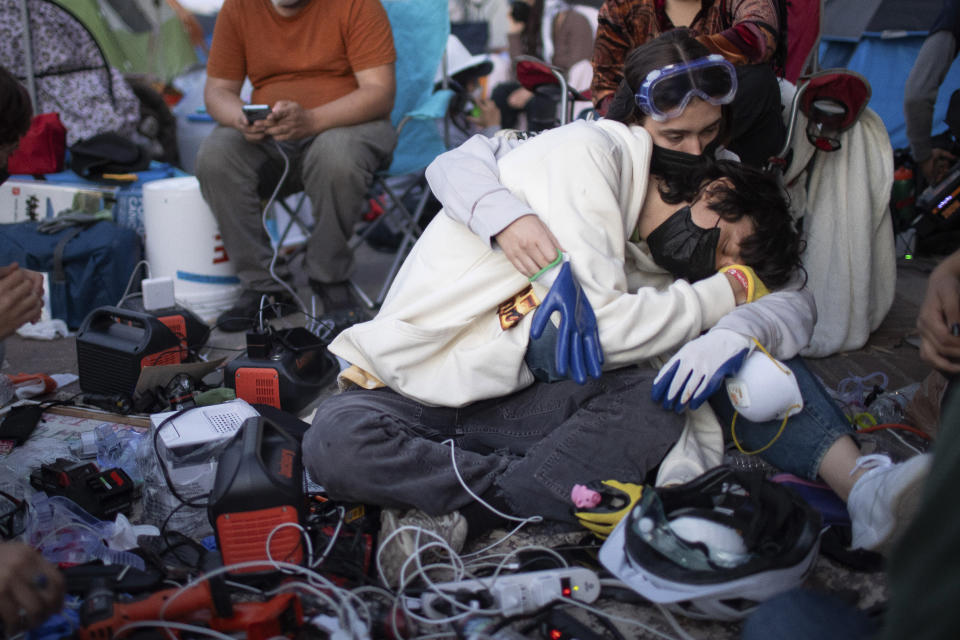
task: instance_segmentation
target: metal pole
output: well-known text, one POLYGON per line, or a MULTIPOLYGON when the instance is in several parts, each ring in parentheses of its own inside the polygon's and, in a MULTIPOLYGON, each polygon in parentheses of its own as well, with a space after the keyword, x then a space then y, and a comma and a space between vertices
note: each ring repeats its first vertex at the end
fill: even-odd
POLYGON ((33 70, 31 31, 29 16, 29 10, 27 4, 27 0, 20 0, 21 10, 21 14, 23 25, 23 39, 25 66, 26 87, 29 94, 34 111, 38 109, 35 80, 33 70))

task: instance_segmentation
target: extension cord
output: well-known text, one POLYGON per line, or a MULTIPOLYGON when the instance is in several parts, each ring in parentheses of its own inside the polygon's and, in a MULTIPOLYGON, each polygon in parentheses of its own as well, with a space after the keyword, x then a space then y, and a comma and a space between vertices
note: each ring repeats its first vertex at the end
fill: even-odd
POLYGON ((433 618, 444 618, 458 611, 446 612, 438 610, 437 605, 449 609, 452 605, 438 591, 463 602, 481 599, 485 595, 492 599, 492 608, 497 608, 504 617, 533 613, 547 605, 564 598, 590 603, 596 600, 600 591, 600 583, 597 576, 592 570, 581 567, 573 567, 504 575, 493 578, 486 578, 434 584, 430 586, 433 592, 422 594, 421 603, 426 616, 433 618))

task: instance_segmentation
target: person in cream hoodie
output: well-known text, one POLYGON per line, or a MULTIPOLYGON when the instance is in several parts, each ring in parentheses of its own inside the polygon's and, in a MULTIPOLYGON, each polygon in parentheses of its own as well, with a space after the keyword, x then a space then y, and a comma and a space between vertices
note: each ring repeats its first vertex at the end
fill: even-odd
MULTIPOLYGON (((486 504, 505 514, 572 521, 570 493, 574 484, 606 479, 642 483, 656 467, 658 484, 684 482, 721 462, 725 436, 710 405, 692 401, 683 384, 668 394, 670 412, 651 398, 657 370, 677 349, 684 384, 689 361, 707 360, 706 381, 720 371, 725 340, 738 349, 755 339, 779 359, 793 359, 811 336, 816 311, 809 293, 797 286, 800 244, 780 188, 768 177, 733 163, 704 161, 721 137, 726 105, 734 88, 723 83, 727 63, 710 60, 691 37, 673 31, 631 53, 617 101, 603 122, 579 122, 541 134, 497 158, 493 183, 470 163, 458 162, 459 172, 433 172, 431 184, 449 214, 436 217, 408 258, 376 319, 341 334, 329 348, 350 365, 340 376, 346 392, 324 401, 304 442, 304 464, 332 497, 420 511, 419 526, 459 509, 475 531, 491 524, 486 504), (525 219, 544 227, 562 250, 593 309, 604 355, 602 376, 579 385, 541 366, 558 338, 551 325, 539 341, 528 338, 536 306, 549 292, 558 268, 529 283, 527 277, 546 264, 543 255, 524 266, 525 256, 509 249, 503 235, 525 219), (506 227, 491 223, 490 216, 510 209, 506 227), (457 175, 440 194, 436 175, 457 175), (690 139, 696 150, 680 152, 690 139), (518 205, 530 214, 515 218, 518 205)), ((765 453, 781 468, 811 479, 821 477, 849 504, 855 546, 874 548, 891 540, 903 502, 910 502, 924 475, 925 461, 895 465, 876 456, 860 457, 846 420, 825 393, 807 398, 797 427, 778 433, 780 422, 737 425, 748 448, 774 441, 765 453)), ((805 368, 793 363, 803 390, 819 384, 805 368)))
MULTIPOLYGON (((756 172, 731 163, 720 163, 680 185, 651 176, 652 139, 630 110, 622 121, 579 122, 543 133, 519 146, 499 161, 500 174, 508 192, 526 202, 558 238, 573 271, 595 312, 604 358, 602 377, 585 382, 536 380, 527 359, 540 348, 529 339, 532 310, 549 292, 558 269, 549 270, 532 284, 500 251, 448 216, 438 215, 423 234, 402 267, 377 317, 339 334, 329 350, 351 365, 340 376, 347 391, 324 401, 304 442, 304 459, 312 477, 334 497, 443 514, 473 503, 456 474, 477 494, 510 513, 570 520, 569 495, 572 484, 601 476, 640 481, 679 440, 687 417, 660 409, 649 396, 656 369, 632 366, 669 353, 700 335, 748 297, 738 278, 717 269, 746 262, 773 287, 799 263, 799 241, 776 183, 756 172), (707 278, 680 280, 655 262, 645 239, 665 228, 689 233, 697 245, 708 235, 707 278), (776 240, 748 261, 739 246, 754 235, 776 240), (751 210, 723 216, 715 210, 740 198, 753 205, 751 210)), ((716 105, 695 97, 684 111, 694 117, 701 109, 713 113, 716 105)), ((722 451, 722 435, 714 448, 722 451)))

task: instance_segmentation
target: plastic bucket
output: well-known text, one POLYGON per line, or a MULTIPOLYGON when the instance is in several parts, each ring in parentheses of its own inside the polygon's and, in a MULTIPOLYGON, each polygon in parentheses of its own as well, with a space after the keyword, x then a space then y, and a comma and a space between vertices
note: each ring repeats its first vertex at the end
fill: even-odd
POLYGON ((242 288, 233 266, 226 253, 215 218, 202 197, 197 179, 192 176, 153 181, 143 185, 143 200, 145 251, 152 277, 170 277, 174 280, 176 301, 194 311, 204 322, 213 323, 219 313, 228 309, 241 293, 242 288))

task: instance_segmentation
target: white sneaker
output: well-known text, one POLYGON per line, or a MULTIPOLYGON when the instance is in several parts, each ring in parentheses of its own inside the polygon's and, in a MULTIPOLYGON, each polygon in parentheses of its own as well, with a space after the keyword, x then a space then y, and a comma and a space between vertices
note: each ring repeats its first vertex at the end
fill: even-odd
POLYGON ((888 552, 903 533, 919 506, 923 483, 929 471, 932 456, 928 453, 915 456, 902 463, 894 464, 887 456, 875 454, 859 457, 852 473, 861 468, 868 469, 854 484, 847 502, 847 508, 852 522, 852 536, 851 549, 861 548, 884 552, 888 552))
POLYGON ((381 525, 378 544, 377 561, 381 578, 390 587, 401 587, 411 582, 422 566, 452 563, 451 551, 455 554, 462 550, 467 534, 467 520, 457 511, 440 516, 431 516, 417 509, 412 509, 403 514, 398 510, 384 508, 381 512, 381 525), (413 556, 419 556, 419 561, 413 556))

